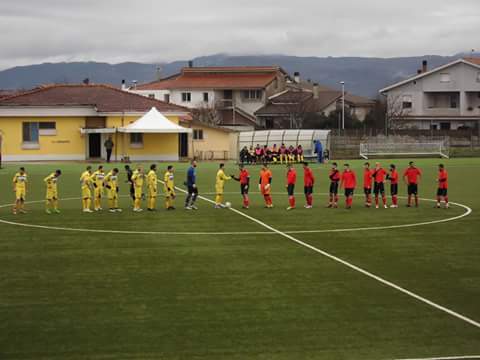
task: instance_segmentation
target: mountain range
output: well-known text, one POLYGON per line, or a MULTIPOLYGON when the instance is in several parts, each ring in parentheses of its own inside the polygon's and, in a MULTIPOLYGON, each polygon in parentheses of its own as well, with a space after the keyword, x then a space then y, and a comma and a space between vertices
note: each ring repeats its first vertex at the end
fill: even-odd
MULTIPOLYGON (((459 54, 451 56, 442 56, 432 55, 408 57, 384 58, 358 57, 303 57, 283 55, 261 55, 237 56, 222 54, 193 58, 193 66, 254 66, 279 65, 291 74, 295 72, 300 72, 302 78, 334 88, 339 88, 339 81, 345 81, 346 91, 353 94, 374 98, 378 96, 378 90, 388 85, 401 80, 416 73, 421 66, 422 60, 427 60, 429 68, 436 67, 467 55, 459 54)), ((129 85, 134 81, 141 83, 152 81, 159 76, 164 77, 174 74, 187 65, 187 61, 175 61, 170 63, 151 64, 128 62, 117 64, 113 64, 98 62, 73 62, 51 63, 13 67, 0 72, 0 89, 29 89, 43 84, 62 83, 79 83, 87 78, 94 83, 105 83, 119 86, 124 78, 129 85)))

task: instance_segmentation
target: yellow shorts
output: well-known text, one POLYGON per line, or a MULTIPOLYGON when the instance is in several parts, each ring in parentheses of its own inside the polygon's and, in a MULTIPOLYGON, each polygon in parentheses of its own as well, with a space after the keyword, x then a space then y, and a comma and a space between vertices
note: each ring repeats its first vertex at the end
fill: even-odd
POLYGON ((19 200, 25 200, 26 196, 26 189, 24 188, 17 188, 16 191, 16 199, 19 200))
POLYGON ((58 191, 56 190, 47 190, 46 196, 46 200, 57 200, 58 198, 58 191))
POLYGON ((134 192, 135 199, 141 199, 143 192, 141 187, 135 187, 134 192))
POLYGON ((149 197, 157 197, 158 191, 158 189, 153 187, 149 187, 148 190, 149 197))
POLYGON ((91 198, 91 191, 89 187, 82 187, 82 198, 84 199, 91 198))
POLYGON ((111 200, 116 200, 118 198, 118 194, 116 190, 109 190, 108 193, 108 199, 111 200))
POLYGON ((165 192, 165 197, 168 198, 175 198, 176 196, 175 192, 173 191, 165 191, 164 194, 165 192))
POLYGON ((224 191, 224 187, 222 186, 216 186, 216 194, 221 195, 223 195, 224 191))
POLYGON ((94 194, 96 198, 101 198, 103 195, 103 187, 97 187, 95 188, 94 189, 94 194))

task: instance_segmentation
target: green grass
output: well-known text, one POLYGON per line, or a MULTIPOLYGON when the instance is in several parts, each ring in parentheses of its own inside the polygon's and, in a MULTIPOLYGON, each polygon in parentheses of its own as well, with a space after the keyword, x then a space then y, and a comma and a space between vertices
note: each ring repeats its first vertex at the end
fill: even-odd
MULTIPOLYGON (((58 164, 26 164, 30 178, 29 201, 44 199, 43 178, 57 167, 64 172, 59 185, 62 201, 60 215, 45 215, 43 202, 28 204, 29 214, 13 216, 10 207, 0 207, 0 220, 45 226, 86 229, 158 232, 150 235, 81 232, 24 227, 0 222, 0 359, 386 359, 480 354, 480 329, 380 283, 276 234, 241 234, 245 232, 269 232, 265 228, 231 211, 213 209, 211 204, 199 199, 197 213, 182 210, 184 195, 179 193, 176 212, 131 213, 128 197, 122 197, 123 214, 80 214, 78 177, 85 164, 62 163, 58 164), (179 235, 174 232, 239 232, 234 235, 179 235)), ((480 176, 480 159, 444 160, 450 175, 450 200, 473 208, 472 215, 450 222, 396 229, 292 234, 298 239, 341 258, 426 298, 480 322, 480 247, 478 243, 480 226, 478 184, 480 176)), ((433 209, 433 203, 424 201, 419 209, 402 207, 398 209, 364 209, 362 197, 356 197, 353 210, 325 209, 328 167, 314 165, 317 180, 314 208, 310 211, 300 208, 292 212, 284 211, 288 205, 284 187, 284 167, 273 167, 274 210, 264 209, 255 185, 259 168, 252 167, 252 207, 245 213, 281 231, 295 231, 384 226, 433 221, 462 214, 466 210, 455 206, 448 210, 433 209)), ((420 188, 422 198, 434 198, 437 159, 422 159, 417 162, 425 173, 420 188)), ((200 194, 213 198, 216 163, 199 163, 198 173, 200 194)), ((18 165, 9 165, 0 172, 1 204, 12 203, 11 179, 18 165)), ((237 181, 227 183, 226 198, 237 209, 241 204, 237 181)), ((176 183, 183 183, 187 164, 176 164, 176 183)), ((298 204, 303 206, 302 172, 299 166, 298 204)), ((361 176, 361 161, 352 161, 354 168, 361 176)), ((229 162, 226 173, 236 173, 236 166, 229 162)), ((408 161, 396 159, 401 170, 408 161)), ((122 180, 121 193, 126 196, 127 189, 122 180)))

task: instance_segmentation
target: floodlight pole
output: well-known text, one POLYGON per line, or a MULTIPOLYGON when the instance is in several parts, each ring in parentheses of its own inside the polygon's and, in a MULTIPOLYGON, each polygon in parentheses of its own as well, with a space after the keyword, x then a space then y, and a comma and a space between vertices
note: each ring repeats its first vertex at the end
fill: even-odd
POLYGON ((345 82, 343 81, 341 82, 342 86, 342 130, 345 130, 345 82))

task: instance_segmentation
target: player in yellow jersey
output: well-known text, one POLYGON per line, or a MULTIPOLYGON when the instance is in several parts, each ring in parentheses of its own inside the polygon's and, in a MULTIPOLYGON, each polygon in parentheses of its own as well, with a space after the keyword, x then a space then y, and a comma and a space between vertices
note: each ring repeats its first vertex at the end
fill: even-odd
POLYGON ((143 192, 144 179, 145 177, 143 169, 140 165, 134 172, 131 179, 132 182, 134 187, 134 206, 133 211, 138 212, 140 212, 144 210, 141 208, 141 204, 143 192))
POLYGON ((216 191, 215 208, 224 208, 223 202, 224 198, 224 189, 225 181, 232 179, 231 178, 231 177, 226 175, 224 171, 224 165, 222 162, 219 167, 219 169, 216 176, 216 191))
POLYGON ((166 172, 164 176, 164 182, 165 204, 165 208, 168 210, 175 210, 174 201, 176 197, 175 191, 174 176, 174 170, 172 165, 169 165, 166 172))
POLYGON ((92 182, 91 177, 92 175, 91 166, 87 166, 86 171, 81 174, 80 180, 82 192, 82 204, 83 212, 87 213, 91 213, 93 211, 90 209, 91 205, 91 190, 92 182))
POLYGON ((116 212, 122 212, 122 209, 119 208, 118 201, 118 194, 119 190, 118 185, 118 175, 119 171, 118 168, 114 168, 113 170, 108 173, 105 177, 104 181, 104 185, 107 190, 107 193, 109 205, 109 211, 113 213, 116 212))
POLYGON ((105 174, 104 169, 102 165, 98 166, 98 170, 93 173, 91 177, 93 183, 94 189, 94 209, 95 211, 99 211, 103 210, 102 207, 102 199, 104 191, 104 184, 105 174))
POLYGON ((158 192, 158 178, 156 173, 157 169, 156 165, 153 163, 150 167, 150 170, 147 175, 148 200, 147 209, 149 211, 155 211, 156 209, 156 204, 158 192))
POLYGON ((26 213, 25 209, 25 205, 27 182, 27 174, 24 167, 20 167, 18 172, 14 175, 13 180, 13 189, 16 198, 14 207, 13 208, 13 214, 17 214, 17 211, 21 213, 26 213))
POLYGON ((57 170, 45 178, 44 181, 46 185, 46 213, 51 215, 52 211, 56 213, 60 213, 60 210, 58 208, 58 189, 57 185, 58 179, 62 174, 61 170, 57 170))

